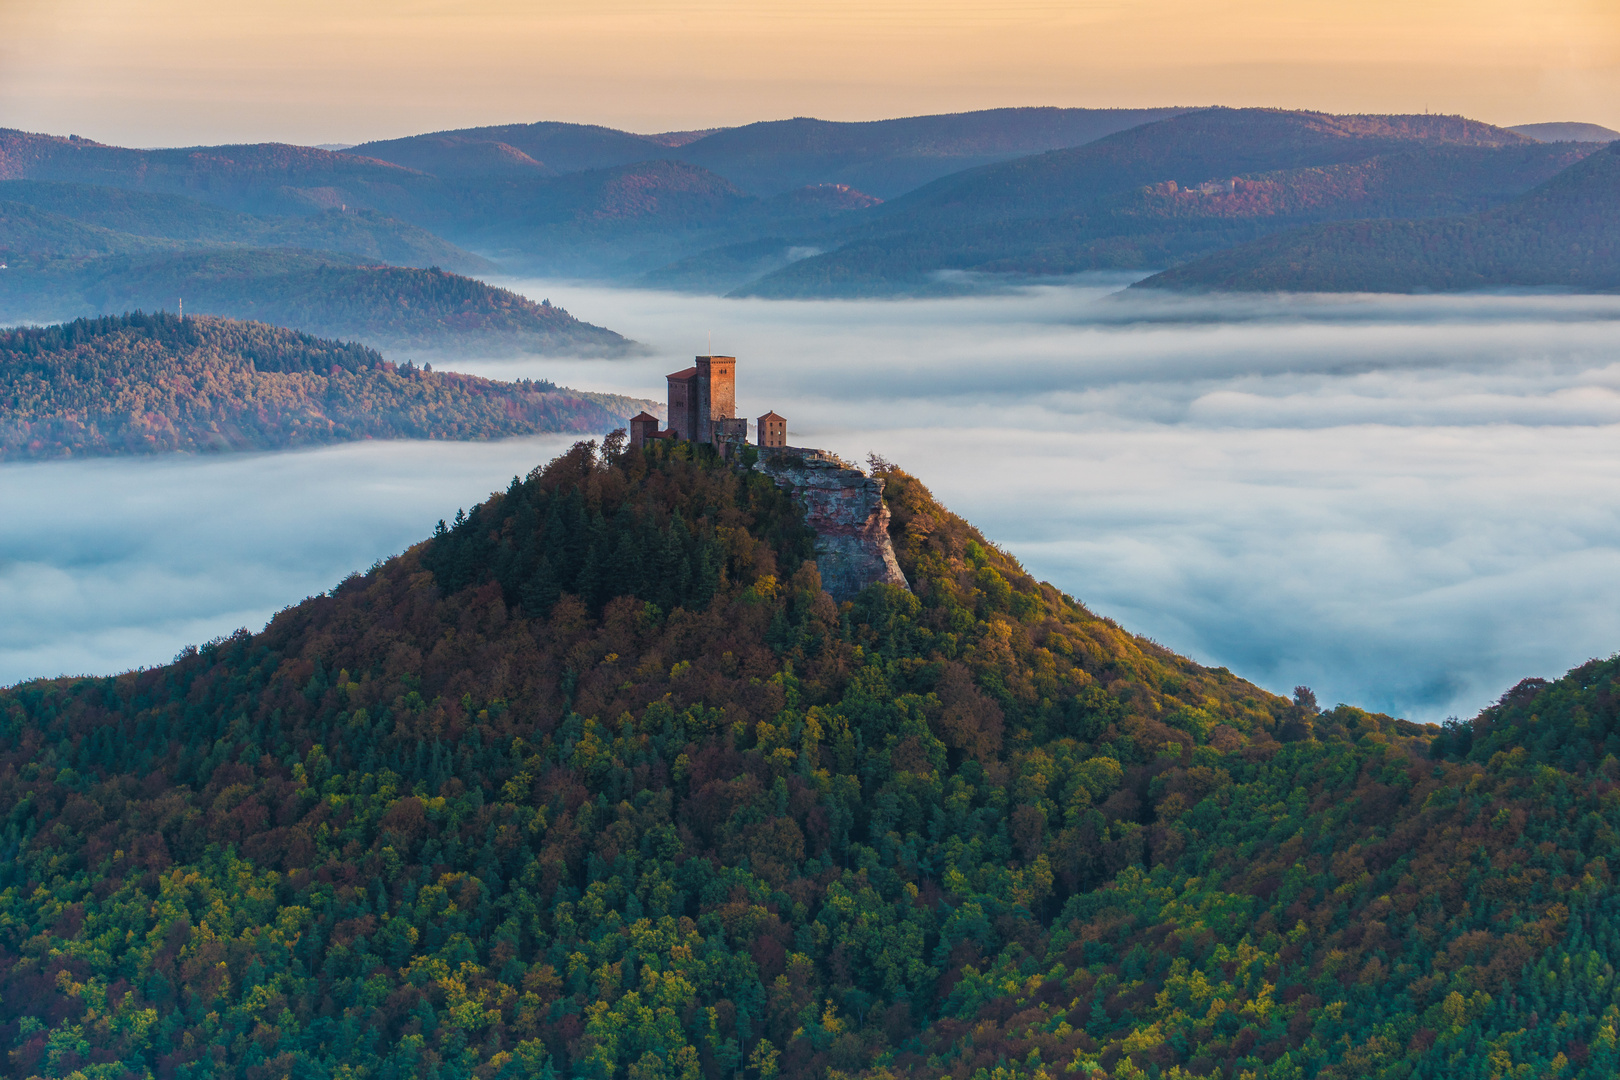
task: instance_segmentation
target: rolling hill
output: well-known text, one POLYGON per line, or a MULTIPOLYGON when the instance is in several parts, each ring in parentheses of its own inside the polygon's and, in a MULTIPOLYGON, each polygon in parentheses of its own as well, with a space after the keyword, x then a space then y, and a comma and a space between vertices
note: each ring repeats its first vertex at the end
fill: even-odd
POLYGON ((393 364, 369 348, 251 322, 137 313, 0 333, 0 461, 180 451, 265 450, 365 439, 488 439, 555 431, 600 432, 622 425, 625 405, 641 408, 652 404, 578 393, 531 382, 511 384, 393 364))
POLYGON ((1337 117, 1266 110, 1207 110, 1135 128, 1080 148, 1015 160, 946 178, 869 211, 845 231, 841 246, 791 264, 740 289, 737 294, 764 296, 866 295, 938 290, 940 270, 1031 275, 1063 274, 1092 269, 1150 269, 1313 220, 1471 212, 1511 199, 1591 151, 1590 147, 1538 144, 1521 135, 1450 117, 1337 117))
POLYGON ((678 157, 717 172, 744 189, 764 196, 814 184, 845 184, 886 200, 946 175, 993 162, 1089 143, 1110 134, 1178 114, 1178 109, 1093 109, 1013 108, 862 122, 836 122, 805 118, 763 122, 722 130, 681 148, 678 157))
POLYGON ((714 171, 746 192, 765 197, 817 184, 845 184, 886 199, 946 174, 977 165, 1089 142, 1117 131, 1176 114, 1179 109, 1097 109, 1017 108, 844 123, 803 117, 711 131, 644 136, 596 126, 549 122, 461 129, 358 145, 347 153, 384 160, 446 178, 578 172, 673 158, 714 171))
POLYGON ((1307 224, 1337 220, 1425 218, 1479 213, 1524 193, 1596 147, 1589 131, 1528 127, 1550 141, 1453 116, 1344 116, 1262 109, 1132 110, 1008 109, 857 123, 799 118, 718 130, 645 136, 588 125, 549 123, 485 126, 375 142, 339 152, 271 144, 148 151, 0 131, 0 173, 23 205, 0 208, 0 254, 71 258, 204 247, 277 245, 347 253, 369 261, 487 273, 492 259, 506 272, 584 277, 759 296, 900 295, 963 288, 965 282, 1066 274, 1092 269, 1156 270, 1307 224))
POLYGON ((1286 699, 1140 639, 1032 577, 899 468, 877 465, 894 553, 909 587, 876 585, 841 606, 822 590, 802 509, 769 479, 683 443, 626 450, 580 443, 399 555, 281 612, 266 626, 186 649, 170 664, 109 678, 42 680, 0 691, 0 1009, 16 1074, 301 1076, 813 1080, 1120 1078, 1611 1077, 1620 1067, 1620 897, 1613 868, 1620 825, 1620 660, 1591 661, 1556 682, 1528 678, 1471 721, 1427 728, 1343 705, 1321 710, 1306 687, 1286 699))
POLYGON ((344 152, 361 157, 372 157, 443 175, 442 169, 461 175, 475 175, 478 162, 485 162, 498 172, 508 172, 511 153, 519 154, 554 174, 607 168, 669 157, 671 142, 600 126, 554 122, 540 122, 459 129, 360 144, 344 152))
POLYGON ((1620 139, 1620 132, 1595 124, 1570 122, 1555 122, 1513 126, 1508 129, 1543 142, 1565 141, 1582 142, 1608 142, 1620 139))
POLYGON ((383 161, 305 147, 271 144, 143 150, 110 146, 75 137, 60 137, 0 129, 0 180, 23 179, 57 181, 191 196, 209 204, 250 213, 300 215, 345 204, 366 207, 414 221, 413 213, 441 198, 442 180, 383 161))
POLYGON ((285 246, 331 251, 397 265, 423 267, 440 266, 460 272, 490 272, 494 265, 420 228, 369 210, 337 208, 289 217, 261 217, 224 209, 187 196, 72 183, 12 180, 0 183, 0 254, 70 256, 133 253, 156 250, 230 246, 255 247, 285 246))
POLYGON ((1279 291, 1430 292, 1511 288, 1559 288, 1580 291, 1620 290, 1620 146, 1610 144, 1520 198, 1488 212, 1458 218, 1399 221, 1380 220, 1322 226, 1291 232, 1215 254, 1139 282, 1139 287, 1279 291))
POLYGON ((612 331, 576 320, 564 310, 442 270, 365 265, 352 258, 316 252, 256 249, 143 256, 115 256, 85 261, 38 261, 14 265, 0 276, 0 316, 13 321, 47 321, 130 310, 174 310, 183 299, 186 311, 261 321, 420 356, 453 354, 512 355, 555 353, 618 355, 631 345, 612 331))
POLYGON ((344 151, 359 156, 372 157, 448 179, 482 176, 517 176, 554 175, 558 172, 506 142, 458 134, 434 134, 370 143, 344 151))

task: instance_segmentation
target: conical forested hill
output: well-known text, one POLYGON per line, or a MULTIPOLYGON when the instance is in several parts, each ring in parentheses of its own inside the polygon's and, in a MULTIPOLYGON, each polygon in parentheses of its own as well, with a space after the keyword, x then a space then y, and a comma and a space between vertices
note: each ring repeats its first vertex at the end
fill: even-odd
POLYGON ((1306 691, 1289 701, 1136 638, 1029 576, 902 471, 883 464, 894 544, 913 591, 877 586, 841 607, 820 590, 800 512, 764 477, 670 442, 631 452, 580 445, 406 553, 278 615, 264 631, 212 642, 167 666, 112 678, 31 682, 0 694, 0 1036, 14 1077, 711 1078, 1409 1077, 1611 1076, 1616 1068, 1614 832, 1619 807, 1616 662, 1591 663, 1555 684, 1523 683, 1473 723, 1436 731, 1343 706, 1320 713, 1306 691))

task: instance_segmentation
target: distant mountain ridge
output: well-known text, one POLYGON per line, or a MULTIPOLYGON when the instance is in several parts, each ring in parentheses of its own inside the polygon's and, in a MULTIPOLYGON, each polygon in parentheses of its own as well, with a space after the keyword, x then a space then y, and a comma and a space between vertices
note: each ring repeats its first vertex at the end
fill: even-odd
POLYGON ((189 195, 214 205, 254 213, 296 214, 337 207, 351 194, 350 202, 386 212, 389 204, 407 204, 443 187, 439 179, 380 160, 284 144, 261 144, 145 150, 109 146, 76 137, 57 137, 0 128, 0 180, 21 179, 59 181, 189 195), (366 203, 358 196, 369 193, 373 201, 366 203))
POLYGON ((335 208, 289 217, 259 217, 229 210, 183 195, 52 181, 0 180, 0 253, 68 256, 114 254, 202 247, 236 246, 297 247, 333 251, 402 266, 440 266, 459 272, 492 272, 495 265, 421 228, 371 210, 335 208))
POLYGON ((375 348, 432 356, 470 352, 497 356, 567 352, 586 355, 619 355, 632 345, 613 331, 577 320, 562 309, 441 270, 367 265, 356 259, 325 253, 285 249, 186 252, 178 254, 111 257, 79 262, 27 262, 8 269, 0 279, 0 313, 16 321, 43 321, 130 310, 174 310, 183 298, 188 312, 257 320, 323 336, 362 341, 375 348))
POLYGON ((836 122, 807 118, 762 122, 723 130, 680 149, 680 158, 722 174, 746 190, 767 196, 811 184, 842 183, 887 200, 939 177, 992 162, 1089 143, 1108 135, 1186 111, 1179 109, 1062 109, 1046 107, 1001 109, 864 122, 836 122))
POLYGON ((1283 234, 1219 253, 1146 279, 1137 287, 1261 291, 1328 291, 1417 292, 1509 288, 1557 288, 1587 291, 1620 291, 1620 143, 1604 147, 1513 202, 1479 214, 1455 218, 1401 221, 1379 220, 1319 226, 1283 234))
POLYGON ((1597 124, 1570 122, 1555 122, 1513 126, 1508 129, 1543 142, 1563 141, 1584 142, 1608 142, 1620 139, 1620 132, 1597 124))
POLYGON ((138 151, 67 138, 0 131, 0 175, 23 185, 87 183, 77 200, 30 195, 0 209, 0 253, 68 259, 230 246, 289 246, 345 253, 369 261, 477 272, 603 280, 760 297, 886 296, 946 292, 1097 269, 1151 272, 1302 226, 1336 220, 1409 219, 1476 214, 1515 198, 1597 148, 1598 127, 1530 125, 1517 132, 1451 115, 1356 115, 1232 108, 1121 110, 1019 108, 863 122, 795 118, 714 130, 640 135, 595 125, 554 122, 492 125, 375 141, 338 152, 273 144, 138 151))
POLYGON ((869 121, 828 121, 805 117, 762 122, 711 131, 642 136, 598 126, 550 122, 467 128, 357 145, 347 153, 384 160, 447 177, 581 172, 671 157, 710 170, 752 194, 768 196, 815 184, 846 184, 886 199, 950 172, 1016 156, 1083 144, 1120 130, 1185 111, 1180 109, 1065 109, 1036 106, 869 121))
POLYGON ((1514 196, 1586 153, 1584 149, 1538 145, 1525 136, 1453 116, 1342 116, 1257 109, 1213 109, 1187 113, 1119 133, 1077 148, 1016 159, 945 177, 864 213, 826 253, 796 261, 737 290, 739 296, 879 295, 936 290, 942 270, 1010 274, 1061 274, 1090 269, 1149 269, 1292 226, 1304 219, 1361 216, 1445 205, 1445 212, 1467 212, 1514 196), (1212 199, 1198 188, 1209 183, 1212 199))

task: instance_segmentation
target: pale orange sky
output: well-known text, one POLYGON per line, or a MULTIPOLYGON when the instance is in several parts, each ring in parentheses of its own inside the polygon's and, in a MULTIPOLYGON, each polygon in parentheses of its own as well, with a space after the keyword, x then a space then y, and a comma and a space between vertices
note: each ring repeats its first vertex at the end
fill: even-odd
POLYGON ((1620 128, 1620 0, 1001 0, 819 0, 812 2, 616 0, 576 3, 456 0, 0 0, 0 126, 79 135, 127 145, 174 145, 233 141, 352 142, 472 124, 557 119, 652 131, 726 125, 797 115, 862 119, 1013 105, 1130 106, 1216 104, 1281 106, 1332 111, 1461 113, 1500 125, 1574 119, 1620 128))

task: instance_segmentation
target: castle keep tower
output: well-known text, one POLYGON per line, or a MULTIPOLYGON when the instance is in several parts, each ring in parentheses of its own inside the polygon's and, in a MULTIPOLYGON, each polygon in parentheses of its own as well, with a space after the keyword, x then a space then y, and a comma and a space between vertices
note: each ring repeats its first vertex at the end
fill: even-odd
POLYGON ((695 366, 667 375, 669 426, 670 437, 706 443, 715 443, 716 422, 724 422, 723 431, 729 441, 735 434, 735 356, 697 356, 695 366))
POLYGON ((696 363, 698 393, 697 428, 699 441, 713 442, 713 421, 735 419, 735 356, 697 356, 696 363))

